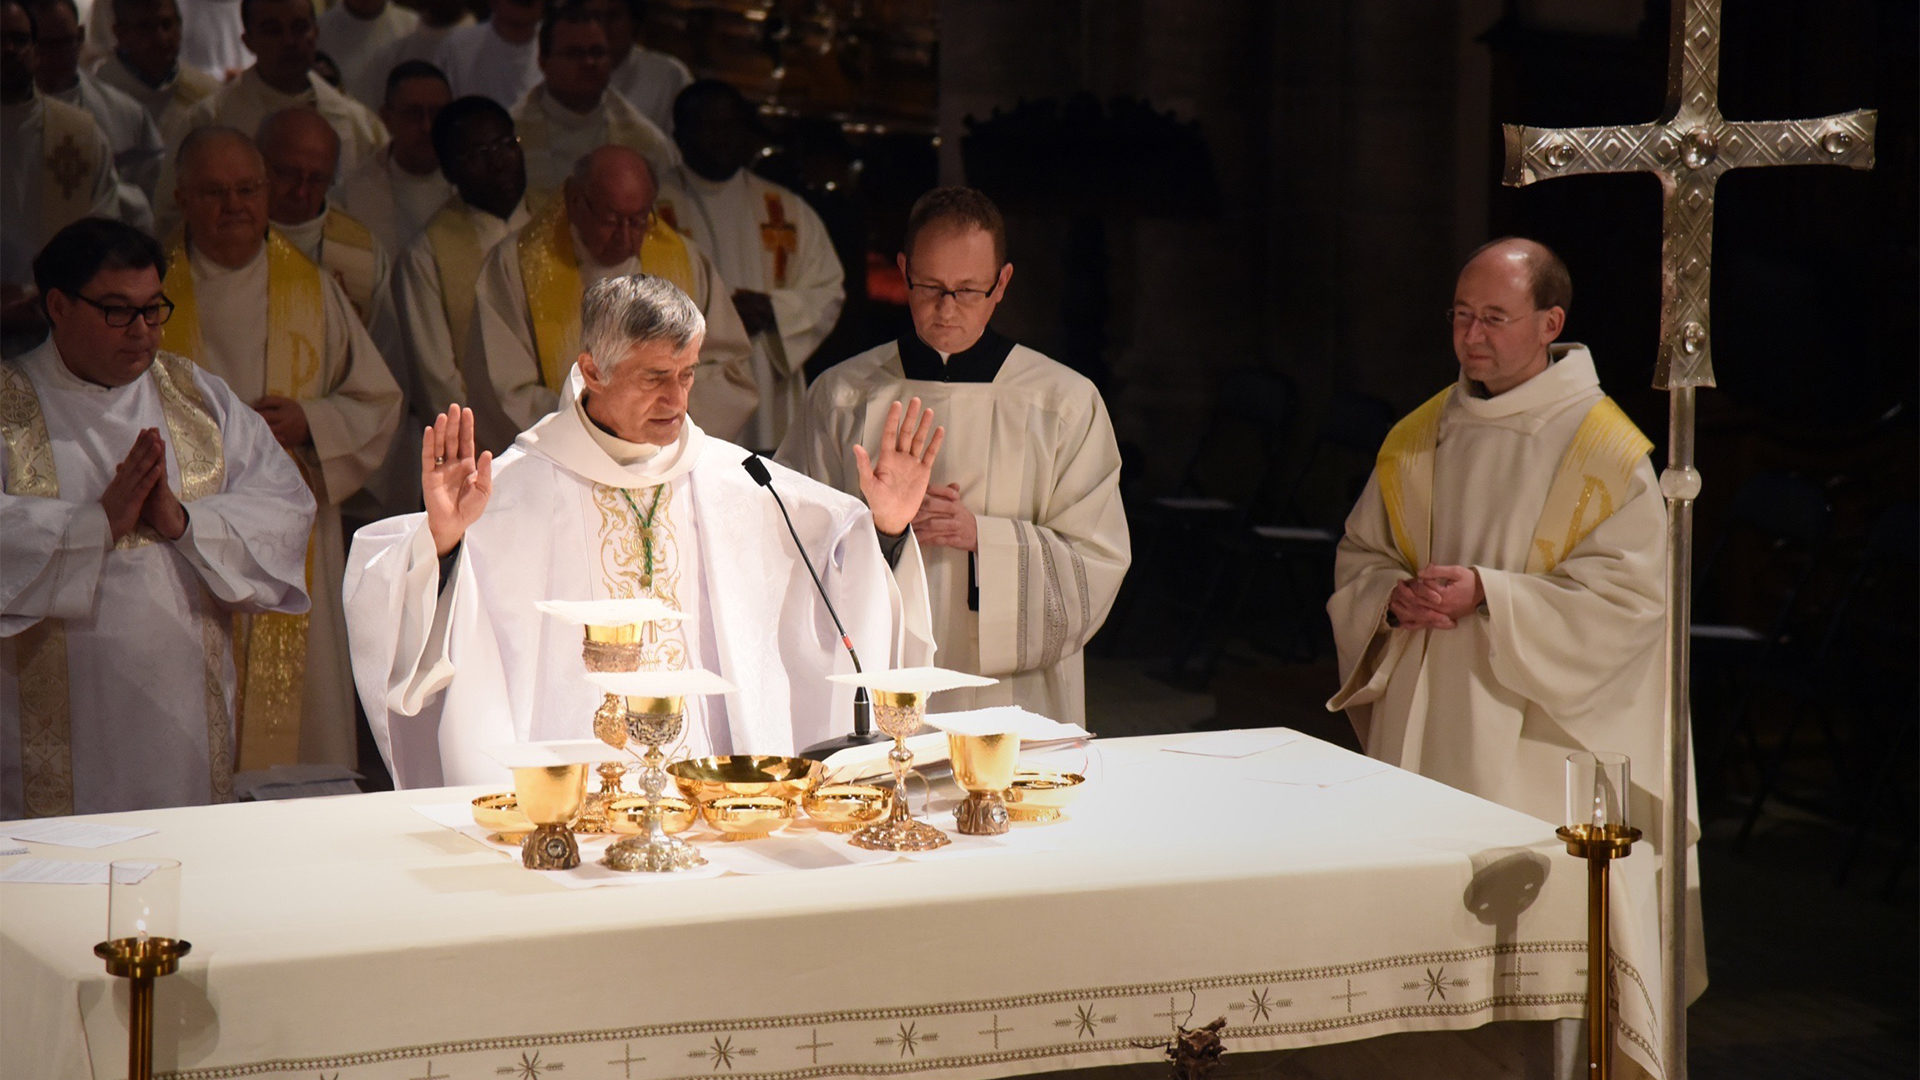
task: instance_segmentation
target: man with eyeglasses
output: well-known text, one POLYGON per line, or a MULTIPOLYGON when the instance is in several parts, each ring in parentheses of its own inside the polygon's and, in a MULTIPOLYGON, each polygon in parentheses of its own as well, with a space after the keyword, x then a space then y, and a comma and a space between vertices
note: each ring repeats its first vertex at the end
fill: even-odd
POLYGON ((166 260, 157 242, 128 224, 87 217, 57 233, 35 259, 34 272, 52 330, 47 341, 0 370, 0 714, 0 818, 83 814, 229 801, 234 797, 235 617, 307 611, 304 553, 315 502, 265 422, 222 379, 158 345, 174 309, 162 286, 166 260))
POLYGON ((456 193, 434 215, 402 255, 395 269, 395 294, 400 310, 405 353, 413 382, 408 395, 415 404, 415 428, 425 425, 453 404, 471 401, 462 373, 470 345, 477 281, 486 252, 529 221, 524 162, 509 112, 489 98, 473 95, 457 99, 436 116, 431 132, 437 158, 456 193))
POLYGON ((987 195, 954 186, 923 194, 909 214, 899 266, 907 282, 913 333, 831 367, 809 390, 805 409, 780 448, 780 460, 841 490, 867 496, 885 547, 900 543, 908 527, 925 555, 934 629, 942 665, 999 678, 995 686, 943 694, 944 709, 1013 704, 1070 724, 1086 723, 1082 648, 1104 621, 1131 560, 1130 539, 1119 490, 1120 456, 1106 407, 1094 385, 1074 371, 995 332, 989 324, 1013 277, 1001 214, 987 195), (925 405, 945 422, 946 440, 918 509, 906 518, 884 512, 872 497, 875 480, 867 447, 884 447, 889 428, 899 423, 899 401, 912 397, 908 416, 925 405))
POLYGON ((338 597, 344 554, 340 505, 359 490, 387 453, 401 409, 401 392, 339 284, 268 223, 270 194, 265 163, 250 138, 229 128, 209 127, 191 133, 180 151, 176 199, 185 220, 184 238, 171 250, 164 288, 178 308, 163 330, 163 347, 187 355, 220 376, 265 419, 277 441, 300 468, 319 505, 308 552, 314 607, 310 617, 272 616, 254 620, 248 631, 241 711, 243 766, 249 769, 287 761, 352 768, 357 751, 344 628, 338 597))
POLYGON ((578 0, 571 0, 551 10, 539 30, 539 65, 545 78, 513 109, 516 126, 525 151, 530 188, 540 196, 559 189, 573 165, 584 154, 604 144, 628 147, 645 157, 657 177, 680 161, 679 150, 662 129, 609 88, 610 66, 606 31, 596 11, 578 0))
POLYGON ((657 186, 647 161, 630 148, 606 145, 580 158, 561 195, 488 253, 480 271, 463 378, 476 411, 482 447, 499 452, 559 404, 563 386, 579 353, 580 302, 586 290, 600 280, 639 273, 662 277, 692 298, 707 323, 688 410, 697 425, 719 438, 734 439, 758 403, 747 335, 730 298, 731 292, 706 254, 654 215, 657 186))
POLYGON ((682 148, 684 163, 666 172, 657 206, 660 217, 711 254, 723 277, 734 287, 733 302, 752 340, 754 372, 761 400, 738 441, 755 449, 775 449, 800 411, 806 390, 805 364, 835 326, 845 296, 841 263, 821 218, 797 194, 749 171, 766 141, 753 108, 734 87, 718 80, 703 80, 688 87, 676 102, 675 140, 682 148))
POLYGON ((407 60, 395 66, 387 76, 385 98, 379 113, 391 136, 389 144, 342 178, 335 191, 335 203, 367 226, 394 253, 402 252, 453 193, 453 187, 443 174, 430 137, 434 118, 453 99, 444 73, 425 60, 407 60))
POLYGON ((1483 245, 1464 262, 1447 315, 1459 378, 1391 429, 1337 551, 1334 593, 1328 604, 1344 682, 1327 707, 1346 710, 1367 754, 1545 820, 1562 820, 1566 755, 1581 749, 1625 752, 1633 762, 1632 820, 1658 845, 1664 728, 1665 506, 1647 455, 1652 444, 1601 390, 1591 355, 1581 344, 1559 345, 1573 291, 1567 269, 1550 248, 1510 236, 1483 245))
POLYGON ((0 154, 0 227, 0 355, 13 356, 36 344, 45 332, 43 313, 35 294, 31 266, 35 253, 58 229, 84 216, 115 217, 119 206, 119 180, 108 141, 92 117, 83 110, 37 93, 35 85, 37 26, 31 11, 16 0, 0 2, 0 143, 6 150, 0 154))

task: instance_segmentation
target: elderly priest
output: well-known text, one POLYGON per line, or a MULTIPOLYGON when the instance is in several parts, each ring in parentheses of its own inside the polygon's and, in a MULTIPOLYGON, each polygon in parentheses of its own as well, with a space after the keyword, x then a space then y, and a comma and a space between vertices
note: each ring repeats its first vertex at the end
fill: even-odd
POLYGON ((298 471, 263 419, 218 378, 179 354, 156 350, 173 305, 161 290, 166 260, 156 242, 129 225, 87 217, 58 232, 35 260, 34 271, 52 329, 48 342, 0 367, 0 715, 0 818, 117 811, 228 800, 233 796, 235 686, 234 613, 305 612, 305 542, 316 507, 298 471))
MULTIPOLYGON (((426 512, 367 526, 355 538, 346 585, 355 674, 367 713, 398 784, 476 783, 502 774, 487 748, 516 741, 589 737, 601 695, 583 677, 580 629, 542 616, 538 601, 653 597, 685 613, 684 621, 643 631, 643 664, 715 670, 739 687, 734 695, 690 700, 686 752, 784 754, 829 735, 851 717, 851 697, 824 677, 852 665, 772 499, 742 467, 745 450, 704 433, 686 413, 707 323, 691 299, 663 278, 632 274, 603 280, 587 290, 580 317, 580 345, 558 409, 521 436, 495 467, 490 453, 474 451, 473 412, 454 406, 424 433, 421 466, 426 512)), ((874 515, 905 521, 921 501, 938 444, 923 425, 902 427, 877 456, 867 505, 777 466, 770 466, 806 551, 868 666, 925 664, 933 652, 918 548, 906 545, 892 574, 877 542, 874 515)))

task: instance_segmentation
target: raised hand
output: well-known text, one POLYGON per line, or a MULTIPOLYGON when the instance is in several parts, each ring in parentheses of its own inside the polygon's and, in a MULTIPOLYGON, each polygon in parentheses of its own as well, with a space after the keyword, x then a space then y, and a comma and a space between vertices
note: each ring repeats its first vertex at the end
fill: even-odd
POLYGON ((897 400, 889 408, 876 459, 871 459, 863 446, 853 446, 860 489, 873 515, 876 527, 883 533, 896 536, 913 523, 927 493, 932 467, 944 438, 944 427, 935 428, 933 410, 923 410, 917 397, 904 407, 897 400))
POLYGON ((421 459, 423 499, 429 528, 439 555, 445 556, 459 544, 466 530, 481 516, 491 492, 491 451, 475 455, 473 410, 454 404, 423 431, 421 459))
POLYGON ((958 485, 950 484, 943 487, 929 488, 919 512, 912 522, 916 537, 921 542, 971 552, 977 550, 977 522, 975 516, 962 502, 958 485))
POLYGON ((156 483, 164 484, 165 467, 164 446, 156 428, 147 428, 138 434, 125 458, 116 465, 114 475, 103 492, 99 501, 107 516, 111 539, 116 542, 134 529, 141 520, 143 507, 156 483))

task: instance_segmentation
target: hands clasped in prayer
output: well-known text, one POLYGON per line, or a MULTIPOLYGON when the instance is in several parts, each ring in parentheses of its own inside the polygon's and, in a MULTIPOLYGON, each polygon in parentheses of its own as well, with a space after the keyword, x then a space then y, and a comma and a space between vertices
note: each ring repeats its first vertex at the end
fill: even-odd
POLYGON ((484 510, 491 491, 491 450, 475 454, 473 410, 454 404, 423 431, 421 458, 423 499, 429 529, 438 555, 445 556, 458 546, 466 530, 478 520, 484 510))
POLYGON ((186 511, 166 481, 165 444, 157 428, 147 428, 140 432, 125 458, 116 465, 114 475, 99 500, 107 516, 112 540, 117 541, 144 522, 168 540, 178 539, 184 532, 187 522, 186 511))
POLYGON ((1388 609, 1400 629, 1454 629, 1459 620, 1475 610, 1486 598, 1477 570, 1470 567, 1437 565, 1425 568, 1416 577, 1399 582, 1390 593, 1388 609))
POLYGON ((916 396, 906 407, 897 401, 889 406, 877 460, 871 459, 865 447, 857 444, 853 446, 860 490, 872 513, 877 530, 894 537, 917 523, 926 501, 933 497, 928 490, 932 467, 945 436, 944 427, 935 427, 933 410, 921 408, 921 400, 916 396))

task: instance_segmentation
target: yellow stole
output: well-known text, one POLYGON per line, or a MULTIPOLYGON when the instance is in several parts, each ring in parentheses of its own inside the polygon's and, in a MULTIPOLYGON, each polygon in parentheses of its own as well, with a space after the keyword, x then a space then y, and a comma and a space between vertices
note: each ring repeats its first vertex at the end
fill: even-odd
MULTIPOLYGON (((1624 503, 1633 471, 1653 446, 1611 399, 1604 397, 1589 410, 1560 459, 1531 542, 1526 573, 1549 573, 1596 527, 1624 503)), ((1433 467, 1441 416, 1454 386, 1435 395, 1394 426, 1379 451, 1375 470, 1395 545, 1410 572, 1427 567, 1431 553, 1433 467)))
MULTIPOLYGON (((48 617, 8 641, 18 680, 22 783, 25 812, 30 817, 70 815, 74 812, 69 670, 64 620, 48 617)), ((181 476, 179 499, 188 504, 225 487, 223 443, 218 423, 193 379, 194 364, 187 357, 160 351, 148 373, 158 392, 169 442, 181 476)), ((7 470, 0 480, 9 495, 58 499, 59 486, 50 437, 32 381, 13 364, 0 364, 0 433, 8 452, 7 470)), ((200 620, 204 643, 211 795, 216 802, 231 801, 233 763, 230 719, 220 661, 231 645, 227 621, 205 616, 200 620)), ((139 547, 162 539, 144 523, 115 543, 115 550, 139 547)))
POLYGON ((463 370, 459 358, 466 355, 476 292, 476 275, 486 252, 481 249, 471 214, 478 212, 456 198, 434 214, 424 229, 439 274, 442 304, 454 352, 456 372, 463 370))
POLYGON ((377 278, 376 244, 371 232, 364 224, 335 207, 329 206, 322 232, 320 252, 323 268, 332 274, 348 297, 363 326, 369 327, 377 278))
MULTIPOLYGON (((555 199, 535 215, 518 235, 517 250, 532 323, 536 355, 543 384, 558 394, 579 352, 581 303, 584 291, 564 199, 555 199)), ((684 240, 669 226, 657 220, 647 233, 640 250, 641 271, 665 279, 697 299, 691 255, 684 240)))
MULTIPOLYGON (((41 206, 46 236, 88 214, 93 204, 93 179, 104 165, 99 157, 94 122, 90 114, 80 108, 42 95, 43 112, 41 206)), ((11 227, 25 224, 16 222, 11 227)))
MULTIPOLYGON (((310 616, 267 613, 242 617, 235 652, 239 686, 237 711, 242 735, 240 768, 246 771, 297 760, 310 616)), ((268 330, 265 360, 267 394, 299 400, 322 397, 322 353, 325 341, 324 295, 320 269, 277 232, 269 229, 266 242, 268 265, 268 330)), ((204 352, 189 255, 183 242, 172 250, 163 290, 176 306, 174 317, 163 328, 162 348, 191 355, 204 352)), ((311 454, 289 452, 320 504, 327 501, 311 454)), ((309 594, 312 586, 314 547, 310 534, 306 567, 309 594)))

